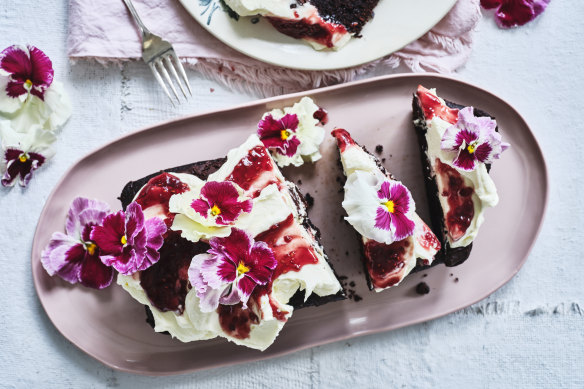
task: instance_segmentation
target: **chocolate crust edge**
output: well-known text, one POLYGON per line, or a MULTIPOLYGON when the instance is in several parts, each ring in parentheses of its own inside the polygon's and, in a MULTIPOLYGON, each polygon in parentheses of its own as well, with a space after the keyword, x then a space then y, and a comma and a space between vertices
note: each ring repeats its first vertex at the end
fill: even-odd
MULTIPOLYGON (((216 159, 197 162, 161 170, 137 180, 128 182, 124 187, 118 199, 120 200, 124 210, 131 203, 138 192, 150 179, 164 172, 169 173, 183 173, 192 174, 203 180, 207 179, 209 175, 218 170, 226 162, 226 157, 216 159)), ((312 306, 319 306, 331 302, 346 299, 346 294, 341 285, 341 289, 336 295, 320 296, 312 293, 305 302, 305 291, 298 290, 290 299, 288 303, 296 309, 312 306)), ((314 232, 316 242, 322 249, 325 259, 331 268, 336 278, 339 279, 337 274, 328 258, 320 239, 320 230, 311 222, 306 212, 301 213, 304 220, 302 225, 310 231, 314 232)), ((299 211, 302 209, 306 210, 306 200, 296 185, 288 181, 293 187, 289 189, 299 211)), ((152 314, 146 305, 147 317, 147 322, 152 325, 153 321, 152 314)))

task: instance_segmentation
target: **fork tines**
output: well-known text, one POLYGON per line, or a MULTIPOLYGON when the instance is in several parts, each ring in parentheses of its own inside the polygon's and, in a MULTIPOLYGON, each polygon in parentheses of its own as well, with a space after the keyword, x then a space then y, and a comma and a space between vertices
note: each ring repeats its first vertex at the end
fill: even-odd
POLYGON ((184 69, 179 59, 173 49, 166 52, 153 58, 148 64, 152 71, 156 79, 174 106, 174 101, 167 87, 167 84, 172 91, 178 103, 180 103, 180 99, 174 84, 175 82, 179 86, 185 99, 189 99, 182 82, 185 84, 190 96, 192 97, 192 93, 190 85, 184 69), (169 71, 172 75, 174 82, 172 80, 169 71))

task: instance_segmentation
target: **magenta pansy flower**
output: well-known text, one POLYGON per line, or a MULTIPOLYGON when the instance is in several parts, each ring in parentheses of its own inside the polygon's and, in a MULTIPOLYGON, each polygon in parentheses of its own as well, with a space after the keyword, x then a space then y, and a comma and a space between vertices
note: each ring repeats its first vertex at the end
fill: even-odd
POLYGON ((375 227, 383 230, 387 230, 392 232, 395 241, 403 240, 414 233, 415 224, 412 219, 408 216, 412 207, 413 201, 412 197, 408 189, 401 183, 394 181, 384 181, 377 193, 380 204, 376 210, 375 227))
POLYGON ((457 123, 450 127, 445 131, 441 140, 441 149, 455 153, 453 163, 455 167, 465 171, 471 171, 475 169, 479 163, 490 163, 499 158, 501 153, 509 147, 509 144, 502 142, 500 134, 495 130, 497 126, 496 121, 488 117, 478 117, 474 115, 474 109, 471 107, 467 107, 460 110, 457 123))
POLYGON ((270 114, 268 114, 258 123, 258 135, 267 149, 274 149, 281 154, 290 157, 296 154, 300 141, 296 135, 299 123, 298 116, 295 114, 285 114, 282 118, 277 120, 270 114))
POLYGON ((229 225, 233 223, 242 212, 250 213, 253 204, 252 200, 248 199, 241 201, 239 199, 240 194, 234 184, 230 182, 219 182, 211 181, 204 184, 200 192, 200 198, 193 200, 191 204, 192 208, 203 217, 207 219, 214 219, 217 224, 222 225, 229 225))
POLYGON ((23 100, 30 94, 44 100, 45 92, 53 81, 54 72, 51 61, 46 54, 39 49, 33 46, 26 46, 14 45, 7 48, 0 53, 0 70, 7 78, 3 84, 5 94, 10 98, 23 100))
POLYGON ((55 136, 51 133, 41 129, 37 126, 32 127, 28 133, 16 133, 9 125, 9 121, 0 122, 0 137, 2 140, 2 154, 0 162, 0 171, 2 175, 0 182, 4 186, 14 186, 17 180, 22 187, 27 186, 33 175, 34 171, 43 165, 47 159, 53 156, 54 152, 50 147, 55 140, 55 136))
POLYGON ((50 275, 56 275, 73 284, 78 283, 91 288, 101 289, 110 285, 113 279, 114 273, 113 269, 103 264, 99 257, 100 249, 90 236, 92 228, 101 224, 109 211, 109 205, 103 202, 79 197, 74 199, 68 212, 66 222, 66 233, 55 232, 48 245, 41 254, 41 262, 43 266, 50 275))
POLYGON ((544 12, 550 1, 551 0, 481 0, 481 6, 486 9, 495 9, 495 20, 499 27, 504 28, 509 28, 523 25, 531 21, 543 12, 544 12))
POLYGON ((273 252, 265 242, 256 242, 243 230, 232 228, 230 236, 222 238, 212 238, 209 242, 211 247, 206 254, 200 254, 194 257, 188 271, 190 281, 200 300, 200 308, 202 312, 213 312, 219 304, 232 305, 242 302, 244 307, 247 307, 248 299, 257 285, 264 285, 270 282, 272 275, 277 263, 273 252))
POLYGON ((146 269, 158 261, 160 257, 159 250, 164 243, 163 235, 167 229, 165 223, 160 219, 156 217, 146 220, 141 207, 138 203, 133 202, 128 205, 127 210, 107 215, 104 219, 102 225, 94 227, 91 233, 91 238, 99 247, 101 252, 100 256, 103 263, 112 267, 122 274, 129 275, 146 269))

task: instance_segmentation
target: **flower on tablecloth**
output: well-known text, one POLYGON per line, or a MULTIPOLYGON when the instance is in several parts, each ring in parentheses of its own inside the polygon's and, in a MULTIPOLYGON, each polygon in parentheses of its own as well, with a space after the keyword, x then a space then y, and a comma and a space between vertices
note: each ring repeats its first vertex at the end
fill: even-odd
POLYGON ((495 9, 495 20, 499 27, 506 28, 521 26, 531 21, 544 12, 550 0, 481 0, 481 6, 486 9, 495 9))
POLYGON ((6 139, 6 129, 0 136, 2 143, 3 162, 0 166, 0 172, 3 176, 2 185, 7 186, 12 186, 17 175, 21 177, 20 184, 25 187, 31 177, 32 172, 43 164, 52 152, 48 152, 47 144, 53 143, 55 139, 54 131, 61 127, 68 119, 71 114, 71 103, 61 83, 54 81, 54 72, 51 61, 45 53, 33 46, 13 45, 0 52, 0 118, 3 122, 3 128, 10 127, 13 132, 23 134, 19 141, 21 149, 14 146, 14 135, 6 139), (22 143, 26 144, 26 150, 22 148, 22 143), (38 152, 41 148, 46 154, 38 152))

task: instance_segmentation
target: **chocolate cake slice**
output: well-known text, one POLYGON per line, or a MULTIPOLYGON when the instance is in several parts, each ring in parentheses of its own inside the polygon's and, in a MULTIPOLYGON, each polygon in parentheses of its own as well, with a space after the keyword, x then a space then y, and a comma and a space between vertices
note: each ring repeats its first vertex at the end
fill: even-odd
POLYGON ((382 165, 380 161, 363 147, 356 143, 345 129, 336 129, 331 133, 336 139, 340 154, 340 160, 346 180, 344 184, 345 197, 342 205, 347 213, 346 221, 353 226, 358 235, 363 254, 363 262, 369 288, 378 292, 397 285, 412 271, 418 266, 430 266, 440 248, 440 243, 431 230, 415 212, 415 204, 407 188, 393 177, 382 165))
POLYGON ((160 252, 160 260, 150 268, 131 277, 121 275, 117 281, 135 298, 147 306, 149 319, 157 332, 167 332, 183 341, 201 340, 221 336, 235 343, 262 350, 271 344, 294 309, 319 305, 346 298, 320 242, 320 233, 308 218, 306 202, 296 185, 284 179, 262 142, 254 135, 240 147, 230 151, 227 158, 198 162, 165 170, 126 184, 120 196, 124 208, 134 200, 142 206, 146 217, 162 217, 169 228, 160 252), (198 181, 231 182, 238 185, 254 202, 254 206, 261 210, 269 200, 266 194, 270 194, 283 205, 271 215, 263 215, 265 227, 252 226, 247 229, 259 241, 265 242, 274 253, 277 262, 272 281, 267 285, 254 289, 246 308, 241 305, 220 305, 216 312, 205 315, 192 306, 199 301, 188 279, 188 270, 194 255, 206 253, 210 247, 206 237, 194 243, 189 235, 173 227, 179 214, 172 212, 172 196, 185 194, 193 189, 194 176, 198 181))
MULTIPOLYGON (((470 256, 473 242, 484 219, 483 213, 485 208, 495 206, 499 200, 494 183, 488 174, 491 166, 489 158, 485 163, 476 163, 472 170, 466 170, 454 164, 455 152, 444 149, 442 138, 447 130, 453 126, 459 126, 461 131, 466 131, 460 123, 459 115, 464 109, 477 122, 469 124, 478 135, 478 123, 486 123, 494 128, 493 140, 488 148, 498 148, 493 158, 498 158, 498 154, 509 146, 501 142, 494 117, 482 110, 465 106, 439 98, 435 91, 419 86, 413 98, 413 121, 420 147, 433 230, 440 240, 442 248, 436 259, 448 266, 456 266, 462 263, 470 256)), ((476 143, 479 139, 474 142, 461 144, 460 149, 470 155, 477 155, 476 143)))
POLYGON ((364 26, 374 15, 373 11, 379 0, 262 0, 258 1, 242 0, 224 0, 227 6, 240 16, 251 16, 260 15, 265 17, 279 32, 297 39, 303 39, 310 43, 315 49, 339 48, 346 44, 351 37, 359 37, 364 26))

